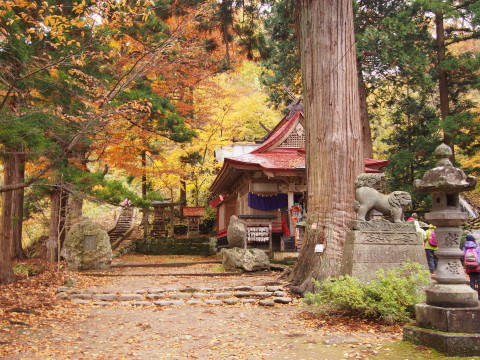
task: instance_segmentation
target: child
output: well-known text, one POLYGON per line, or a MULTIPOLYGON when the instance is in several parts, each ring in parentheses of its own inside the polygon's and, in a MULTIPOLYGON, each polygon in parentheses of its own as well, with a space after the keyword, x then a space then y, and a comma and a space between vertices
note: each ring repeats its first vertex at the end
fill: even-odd
MULTIPOLYGON (((479 291, 480 279, 480 265, 475 268, 470 267, 466 264, 466 272, 469 276, 470 281, 470 285, 472 289, 479 291)), ((480 257, 480 247, 477 246, 475 238, 471 235, 467 235, 463 250, 464 252, 464 259, 468 249, 474 249, 477 254, 477 261, 480 257)), ((480 295, 479 298, 480 300, 480 295)))

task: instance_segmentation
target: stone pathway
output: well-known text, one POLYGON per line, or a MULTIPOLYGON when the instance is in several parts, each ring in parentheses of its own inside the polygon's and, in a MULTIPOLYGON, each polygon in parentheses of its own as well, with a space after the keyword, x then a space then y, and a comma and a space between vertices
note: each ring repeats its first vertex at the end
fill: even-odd
POLYGON ((262 286, 241 286, 216 288, 193 288, 189 287, 185 288, 161 288, 143 289, 130 292, 106 292, 84 291, 79 290, 69 287, 61 287, 57 289, 57 297, 69 300, 77 304, 86 305, 111 306, 111 305, 130 306, 150 306, 154 305, 158 306, 185 305, 226 305, 247 304, 265 306, 283 305, 298 302, 298 300, 292 298, 283 286, 262 286))

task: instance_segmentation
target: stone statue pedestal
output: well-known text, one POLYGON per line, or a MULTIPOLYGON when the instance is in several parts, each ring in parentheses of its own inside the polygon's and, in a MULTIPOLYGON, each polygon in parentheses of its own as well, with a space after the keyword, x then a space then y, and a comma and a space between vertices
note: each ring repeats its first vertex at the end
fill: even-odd
POLYGON ((458 308, 438 307, 425 304, 418 304, 416 307, 416 326, 410 325, 404 327, 404 339, 419 344, 425 345, 434 348, 448 356, 474 356, 480 354, 480 307, 458 308))
POLYGON ((427 264, 421 235, 415 231, 415 227, 413 223, 392 223, 386 220, 380 219, 368 221, 352 221, 352 231, 347 232, 346 241, 343 254, 341 274, 348 275, 358 278, 360 281, 365 282, 375 279, 377 270, 381 268, 387 270, 399 266, 404 262, 416 262, 422 264, 427 268, 427 264))

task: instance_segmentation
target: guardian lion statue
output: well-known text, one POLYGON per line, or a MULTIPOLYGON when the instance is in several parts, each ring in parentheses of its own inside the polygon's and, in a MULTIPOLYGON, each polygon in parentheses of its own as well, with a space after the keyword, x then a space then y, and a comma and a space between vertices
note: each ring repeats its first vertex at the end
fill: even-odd
POLYGON ((395 191, 387 195, 382 194, 375 189, 370 187, 363 186, 356 189, 355 209, 358 214, 358 220, 363 221, 369 220, 369 214, 371 210, 376 210, 382 213, 383 215, 391 217, 394 223, 400 223, 404 222, 404 211, 412 202, 410 194, 404 191, 395 191))

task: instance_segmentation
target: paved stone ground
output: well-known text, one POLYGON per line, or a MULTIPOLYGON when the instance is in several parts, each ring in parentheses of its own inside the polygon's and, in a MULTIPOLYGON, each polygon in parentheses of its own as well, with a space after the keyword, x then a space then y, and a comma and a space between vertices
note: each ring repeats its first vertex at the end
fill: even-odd
POLYGON ((55 291, 64 304, 66 317, 61 321, 44 323, 40 326, 19 328, 10 334, 8 359, 42 360, 47 359, 131 359, 136 360, 165 359, 246 360, 313 359, 317 360, 364 359, 407 359, 408 355, 397 357, 393 346, 401 339, 401 330, 386 327, 375 330, 359 321, 353 332, 351 328, 324 326, 322 322, 305 317, 305 309, 299 300, 289 294, 285 289, 286 281, 280 278, 280 272, 239 273, 232 277, 213 273, 215 264, 196 264, 180 268, 135 268, 121 267, 98 273, 83 273, 93 280, 88 286, 61 287, 55 291), (186 272, 190 272, 192 276, 178 275, 186 272))
POLYGON ((62 287, 57 289, 57 296, 63 299, 67 299, 77 304, 87 305, 110 306, 115 304, 125 306, 149 306, 154 305, 158 306, 181 305, 226 305, 247 304, 257 304, 263 306, 273 306, 276 304, 288 304, 292 302, 292 298, 288 294, 282 286, 269 286, 261 285, 253 286, 242 285, 233 287, 223 287, 218 289, 212 288, 195 288, 191 287, 183 288, 163 288, 143 289, 130 292, 121 292, 119 293, 91 291, 92 290, 83 291, 68 287, 62 287))

